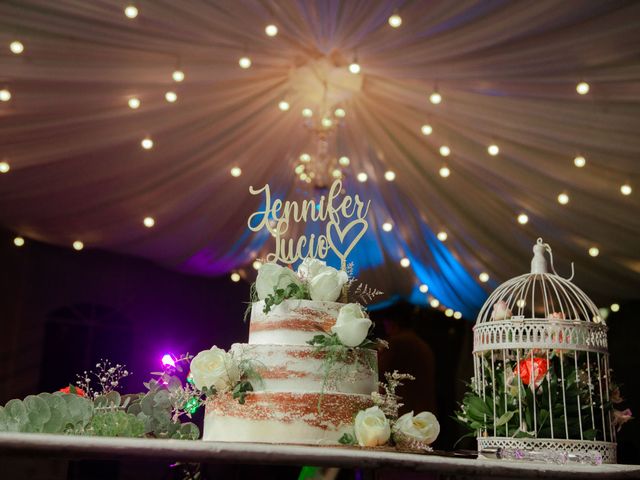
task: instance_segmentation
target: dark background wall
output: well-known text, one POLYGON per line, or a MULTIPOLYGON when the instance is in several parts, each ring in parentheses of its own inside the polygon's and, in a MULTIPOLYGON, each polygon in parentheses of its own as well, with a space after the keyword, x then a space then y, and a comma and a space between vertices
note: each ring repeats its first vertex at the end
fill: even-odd
MULTIPOLYGON (((27 240, 23 247, 15 247, 12 232, 0 231, 0 403, 42 391, 54 391, 74 381, 76 374, 94 367, 101 358, 108 358, 115 363, 125 363, 133 373, 122 387, 124 392, 139 392, 150 371, 156 370, 163 353, 196 353, 213 345, 228 348, 232 343, 247 341, 248 324, 242 323, 250 286, 245 282, 233 283, 228 276, 209 278, 191 276, 168 270, 144 260, 102 251, 84 250, 80 252, 27 240)), ((413 329, 430 344, 435 356, 438 416, 443 428, 437 448, 450 449, 462 432, 450 418, 471 376, 472 322, 465 320, 453 320, 432 309, 396 309, 375 312, 374 319, 403 312, 413 329)), ((612 365, 629 407, 636 413, 640 410, 640 356, 637 352, 640 306, 637 302, 623 302, 621 311, 609 317, 612 365)), ((640 463, 640 431, 637 420, 624 427, 619 437, 620 462, 640 463)), ((459 445, 474 448, 473 442, 459 445)))

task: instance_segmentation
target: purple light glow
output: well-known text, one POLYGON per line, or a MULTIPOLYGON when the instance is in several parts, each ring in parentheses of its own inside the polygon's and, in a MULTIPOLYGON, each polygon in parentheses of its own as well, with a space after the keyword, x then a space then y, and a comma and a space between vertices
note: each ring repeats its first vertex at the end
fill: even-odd
POLYGON ((175 368, 175 362, 174 357, 170 354, 165 354, 162 358, 162 364, 165 366, 170 366, 175 368))

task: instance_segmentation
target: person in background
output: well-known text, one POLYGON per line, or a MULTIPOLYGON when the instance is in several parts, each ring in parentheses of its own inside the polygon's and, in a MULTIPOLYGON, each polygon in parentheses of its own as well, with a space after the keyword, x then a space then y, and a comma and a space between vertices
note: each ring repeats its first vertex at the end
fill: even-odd
POLYGON ((423 411, 428 411, 437 416, 437 410, 435 376, 435 358, 431 347, 410 328, 410 311, 403 309, 396 315, 384 317, 383 322, 386 339, 389 343, 389 348, 379 352, 379 364, 380 380, 384 381, 384 372, 392 372, 396 370, 401 373, 411 374, 416 380, 406 380, 403 386, 399 387, 396 393, 401 397, 400 401, 403 405, 400 410, 400 415, 412 411, 416 414, 423 411))

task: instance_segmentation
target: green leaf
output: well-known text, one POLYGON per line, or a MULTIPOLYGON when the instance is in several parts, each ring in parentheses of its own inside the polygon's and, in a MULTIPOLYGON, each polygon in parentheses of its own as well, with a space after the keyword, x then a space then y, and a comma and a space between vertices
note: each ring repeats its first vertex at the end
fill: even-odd
POLYGON ((510 421, 513 416, 516 412, 514 411, 508 411, 499 417, 495 423, 495 426, 498 427, 504 425, 510 421))
POLYGON ((44 424, 50 420, 51 416, 51 411, 46 401, 37 396, 29 395, 23 400, 27 411, 28 421, 29 427, 27 431, 34 432, 42 432, 44 424))
POLYGON ((338 440, 339 443, 343 445, 352 445, 356 444, 356 439, 352 434, 348 433, 344 433, 338 440))

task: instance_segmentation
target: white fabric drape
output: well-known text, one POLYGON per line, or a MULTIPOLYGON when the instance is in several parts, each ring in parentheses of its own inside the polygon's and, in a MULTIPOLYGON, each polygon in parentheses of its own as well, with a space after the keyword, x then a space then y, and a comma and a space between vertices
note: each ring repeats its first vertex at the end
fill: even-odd
POLYGON ((213 275, 244 267, 272 247, 268 238, 246 234, 246 218, 258 206, 247 187, 270 183, 273 190, 293 198, 314 193, 292 173, 299 153, 312 149, 312 139, 299 114, 312 93, 300 91, 299 69, 326 60, 337 69, 345 69, 355 54, 362 68, 362 86, 333 91, 348 114, 337 132, 335 149, 352 160, 345 172, 348 188, 375 199, 378 218, 371 223, 379 238, 380 222, 392 220, 395 243, 379 241, 386 262, 363 274, 388 294, 408 294, 418 281, 396 261, 409 252, 417 263, 429 266, 434 260, 422 241, 419 224, 449 233, 445 245, 473 278, 483 270, 498 282, 527 270, 533 244, 539 235, 554 247, 558 271, 568 270, 568 261, 576 261, 576 282, 599 301, 636 297, 640 270, 639 242, 640 224, 640 3, 609 1, 454 2, 290 1, 136 1, 139 17, 127 19, 122 1, 6 0, 0 4, 0 88, 10 89, 12 100, 0 103, 0 155, 12 168, 0 177, 0 224, 26 237, 68 246, 78 238, 89 248, 101 248, 147 257, 172 268, 213 275), (393 30, 386 20, 396 9, 403 19, 402 27, 393 30), (7 45, 16 38, 26 46, 21 56, 12 54, 7 45), (577 95, 575 85, 583 79, 592 87, 586 96, 577 95), (279 34, 272 39, 263 32, 268 22, 278 25, 279 34), (246 54, 254 61, 250 69, 239 69, 238 58, 246 54), (185 72, 185 81, 176 84, 170 75, 177 67, 185 72), (432 105, 428 99, 435 87, 442 95, 442 104, 432 105), (156 219, 156 227, 147 230, 141 220, 149 215, 156 219), (164 93, 171 90, 179 96, 174 105, 165 101, 164 93), (572 164, 579 153, 588 160, 581 170, 572 164), (398 174, 393 184, 383 180, 387 168, 398 174), (147 135, 155 142, 148 152, 139 145, 147 135), (433 135, 424 136, 419 129, 425 122, 433 126, 433 135), (518 225, 516 218, 522 211, 530 217, 528 225, 518 225), (452 170, 449 178, 441 178, 437 171, 445 164, 452 170), (623 182, 635 188, 629 197, 619 193, 623 182), (363 170, 369 177, 365 184, 355 182, 355 175, 363 170), (126 101, 135 95, 142 105, 130 110, 126 101), (486 147, 496 142, 500 155, 490 157, 486 147), (286 113, 277 108, 283 97, 292 105, 286 113), (438 154, 441 144, 452 148, 449 158, 438 154), (591 245, 601 249, 597 259, 586 254, 591 245), (556 197, 565 191, 571 199, 561 206, 556 197), (235 165, 244 173, 236 179, 228 173, 235 165))

